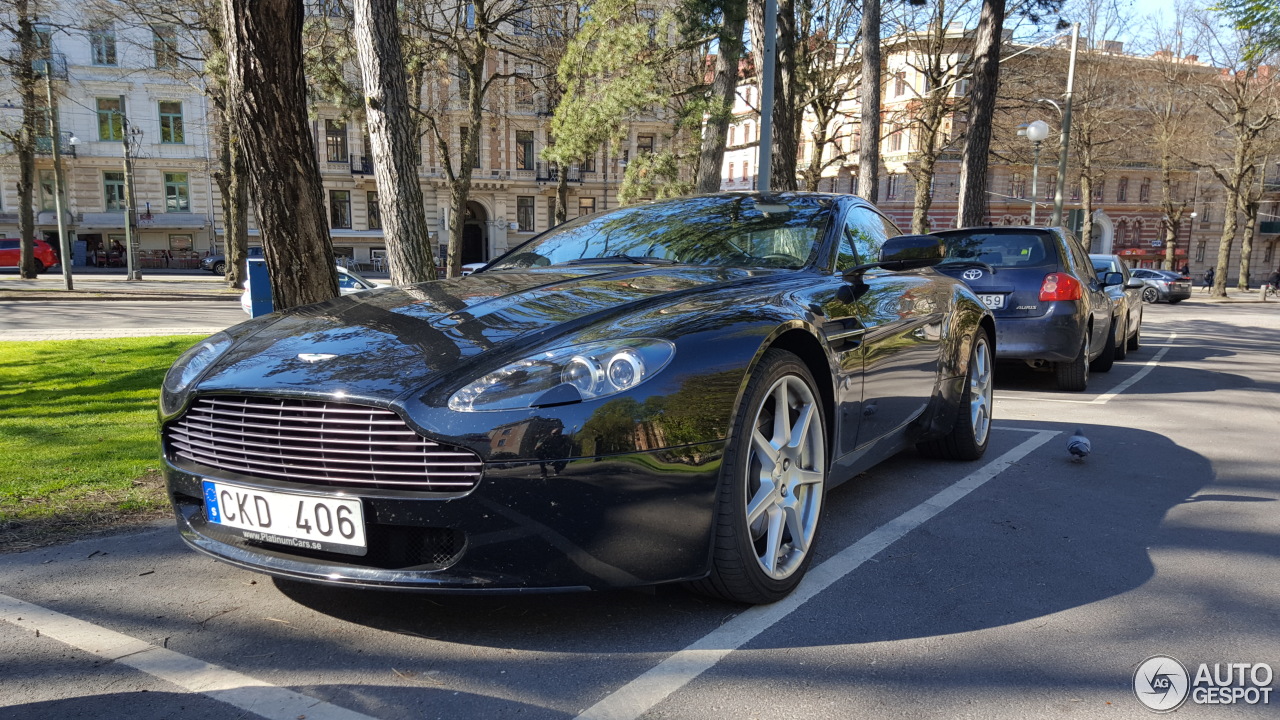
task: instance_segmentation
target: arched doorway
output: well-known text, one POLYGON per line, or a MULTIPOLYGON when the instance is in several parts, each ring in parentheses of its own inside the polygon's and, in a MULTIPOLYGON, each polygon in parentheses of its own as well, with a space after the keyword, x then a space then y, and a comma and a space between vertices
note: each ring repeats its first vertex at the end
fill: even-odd
POLYGON ((1090 253, 1109 254, 1113 253, 1115 226, 1113 221, 1104 210, 1094 211, 1090 253))
POLYGON ((466 206, 462 239, 461 256, 462 264, 487 262, 489 258, 487 231, 487 213, 480 203, 473 201, 469 201, 466 206))

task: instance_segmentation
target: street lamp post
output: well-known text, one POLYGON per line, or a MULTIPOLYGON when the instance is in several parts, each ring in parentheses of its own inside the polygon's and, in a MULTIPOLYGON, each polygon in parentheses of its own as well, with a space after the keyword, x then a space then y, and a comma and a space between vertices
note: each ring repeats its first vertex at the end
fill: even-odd
MULTIPOLYGON (((54 201, 59 239, 60 264, 66 290, 73 291, 73 281, 71 271, 71 243, 68 233, 64 211, 66 207, 64 179, 60 146, 62 137, 60 129, 55 96, 52 81, 52 56, 45 73, 49 127, 54 168, 54 201)), ((73 154, 76 138, 72 136, 73 154)))
POLYGON ((1041 144, 1048 136, 1050 130, 1046 122, 1039 120, 1035 120, 1028 124, 1024 132, 1025 136, 1033 143, 1033 171, 1032 176, 1030 225, 1036 225, 1038 193, 1038 168, 1041 144))
POLYGON ((125 208, 124 219, 126 246, 127 281, 142 280, 136 256, 136 239, 134 235, 136 200, 134 191, 132 157, 131 140, 140 139, 143 132, 139 129, 131 128, 123 112, 125 98, 122 94, 119 100, 120 106, 121 132, 124 160, 124 180, 125 208))

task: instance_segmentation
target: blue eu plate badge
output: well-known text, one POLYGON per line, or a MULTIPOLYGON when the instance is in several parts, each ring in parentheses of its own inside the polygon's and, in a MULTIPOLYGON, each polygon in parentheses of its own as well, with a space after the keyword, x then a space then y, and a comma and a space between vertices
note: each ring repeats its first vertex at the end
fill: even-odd
POLYGON ((215 523, 220 523, 221 521, 218 503, 216 485, 212 482, 207 480, 202 483, 205 500, 206 514, 208 521, 215 523))

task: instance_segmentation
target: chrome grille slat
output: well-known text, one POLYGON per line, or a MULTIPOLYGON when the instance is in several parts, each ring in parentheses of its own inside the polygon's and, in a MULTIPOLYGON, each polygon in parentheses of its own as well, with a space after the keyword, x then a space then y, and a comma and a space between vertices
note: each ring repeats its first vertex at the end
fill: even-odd
MULTIPOLYGON (((380 467, 385 466, 393 466, 422 467, 423 463, 419 462, 385 461, 376 459, 363 461, 364 464, 380 467)), ((221 449, 217 444, 202 442, 193 438, 191 434, 178 431, 174 435, 182 435, 186 443, 194 447, 201 447, 216 451, 221 449)), ((303 455, 289 455, 277 452, 273 452, 268 455, 271 459, 285 460, 313 460, 314 458, 303 455)), ((323 460, 335 463, 356 464, 363 462, 358 458, 340 458, 327 457, 323 460)), ((480 466, 480 461, 465 461, 456 463, 440 462, 431 462, 432 465, 446 466, 455 465, 469 465, 480 466)), ((278 449, 264 444, 252 444, 253 447, 269 450, 278 449)), ((229 448, 226 451, 247 455, 251 452, 229 448)), ((376 470, 366 470, 351 468, 349 472, 376 472, 376 470)), ((175 444, 180 444, 179 437, 174 437, 175 444)), ((234 440, 224 440, 224 442, 234 443, 234 440)), ((206 438, 214 441, 218 438, 206 438)))
POLYGON ((394 412, 381 408, 292 398, 210 396, 195 399, 185 414, 166 428, 166 440, 172 457, 253 477, 275 478, 340 487, 377 487, 454 492, 475 487, 483 467, 480 458, 469 450, 442 445, 419 435, 394 412))
MULTIPOLYGON (((374 445, 390 447, 404 447, 411 444, 403 441, 395 442, 363 442, 355 440, 311 439, 302 439, 294 438, 295 442, 356 445, 365 446, 374 445)), ((456 456, 456 452, 446 450, 437 452, 405 451, 395 451, 387 449, 378 449, 380 455, 406 455, 414 457, 431 456, 456 456)), ((195 430, 203 431, 203 435, 215 438, 219 428, 200 424, 192 418, 181 431, 188 432, 195 430)), ((325 452, 336 453, 340 452, 369 454, 369 450, 348 449, 341 447, 324 447, 325 452)), ((280 439, 276 436, 256 433, 241 432, 240 437, 275 440, 280 439)), ((314 446, 299 445, 291 448, 297 450, 312 450, 319 449, 314 446)), ((441 447, 430 442, 425 446, 434 449, 441 447)), ((268 446, 284 448, 288 446, 277 444, 268 446)), ((241 441, 245 444, 252 444, 247 441, 241 441)))

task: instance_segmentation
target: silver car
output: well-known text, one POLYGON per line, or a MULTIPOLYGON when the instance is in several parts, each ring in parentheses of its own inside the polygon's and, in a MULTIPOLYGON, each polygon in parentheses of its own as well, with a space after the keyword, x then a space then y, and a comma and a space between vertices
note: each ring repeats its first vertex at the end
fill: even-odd
POLYGON ((1132 276, 1143 281, 1145 285, 1142 291, 1142 300, 1148 303, 1165 302, 1174 304, 1191 297, 1192 291, 1192 282, 1190 278, 1175 271, 1140 268, 1132 270, 1132 276))
POLYGON ((1114 310, 1113 330, 1116 334, 1115 349, 1115 359, 1122 360, 1127 356, 1128 351, 1139 349, 1143 311, 1143 302, 1142 293, 1145 286, 1141 280, 1132 276, 1128 264, 1117 255, 1099 254, 1090 254, 1089 256, 1095 270, 1107 293, 1111 297, 1114 310), (1120 278, 1119 284, 1113 281, 1120 278), (1116 273, 1122 277, 1116 278, 1116 273))

